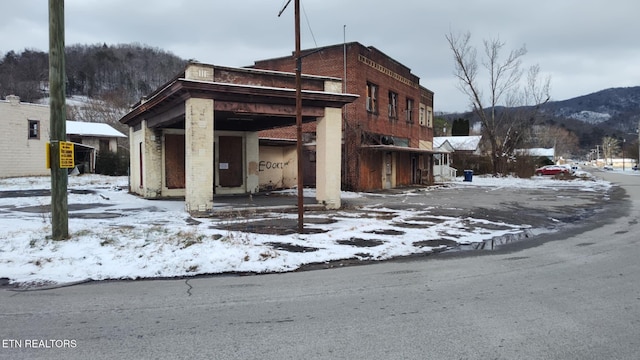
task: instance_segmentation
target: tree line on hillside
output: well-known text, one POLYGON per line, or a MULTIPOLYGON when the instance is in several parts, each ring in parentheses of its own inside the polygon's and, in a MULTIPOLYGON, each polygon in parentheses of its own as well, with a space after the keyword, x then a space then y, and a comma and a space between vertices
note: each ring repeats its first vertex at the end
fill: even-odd
MULTIPOLYGON (((113 105, 127 107, 169 80, 185 68, 187 61, 161 49, 135 44, 103 45, 77 45, 67 46, 65 52, 66 75, 67 79, 66 90, 67 96, 78 95, 96 99, 108 99, 113 105)), ((48 95, 48 53, 36 50, 27 50, 20 52, 10 51, 0 58, 0 95, 3 99, 8 95, 14 94, 20 97, 23 102, 34 102, 48 95)))

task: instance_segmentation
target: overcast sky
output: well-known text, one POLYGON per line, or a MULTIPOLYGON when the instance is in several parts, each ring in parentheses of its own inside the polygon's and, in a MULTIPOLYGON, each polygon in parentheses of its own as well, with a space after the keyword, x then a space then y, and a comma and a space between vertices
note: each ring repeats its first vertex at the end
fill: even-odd
MULTIPOLYGON (((478 53, 482 55, 482 41, 498 37, 506 43, 504 54, 525 44, 528 52, 523 59, 524 68, 537 63, 544 74, 551 76, 552 100, 564 100, 608 88, 640 85, 640 0, 545 0, 532 1, 504 0, 385 0, 302 0, 302 49, 354 41, 377 48, 408 67, 421 79, 421 84, 435 92, 435 111, 463 111, 468 109, 468 100, 456 87, 452 55, 444 35, 451 31, 458 33, 470 32, 478 53)), ((236 67, 252 65, 254 60, 289 55, 294 49, 293 1, 281 16, 277 16, 287 0, 65 0, 66 44, 106 44, 138 43, 166 50, 184 59, 194 59, 201 62, 236 67)), ((48 0, 22 0, 18 1, 3 1, 0 16, 0 56, 11 50, 19 52, 29 48, 48 52, 48 0)))

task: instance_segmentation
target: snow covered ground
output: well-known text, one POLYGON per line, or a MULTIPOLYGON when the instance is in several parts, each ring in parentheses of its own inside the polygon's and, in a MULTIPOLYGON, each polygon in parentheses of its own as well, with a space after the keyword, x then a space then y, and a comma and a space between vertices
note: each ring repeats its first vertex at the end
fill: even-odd
MULTIPOLYGON (((417 218, 413 210, 390 210, 380 206, 347 211, 316 212, 305 215, 306 227, 317 230, 306 234, 262 234, 239 230, 255 221, 274 220, 295 221, 297 214, 269 213, 251 218, 229 218, 191 219, 183 209, 183 201, 146 200, 126 193, 127 178, 90 175, 69 177, 70 240, 54 241, 47 239, 51 233, 50 212, 34 211, 50 204, 50 196, 0 197, 0 278, 7 278, 13 283, 46 285, 86 280, 123 279, 187 276, 233 272, 283 272, 295 270, 303 265, 345 259, 383 260, 395 257, 443 250, 441 245, 432 248, 430 240, 446 240, 466 244, 486 241, 497 236, 520 233, 526 230, 526 226, 501 223, 487 224, 488 220, 432 215, 417 218), (372 243, 365 246, 353 246, 348 240, 372 243), (304 249, 309 251, 286 251, 282 245, 304 249), (401 236, 393 225, 403 224, 401 236)), ((594 179, 565 181, 542 178, 525 179, 477 177, 472 182, 454 181, 447 187, 554 189, 570 187, 586 191, 605 191, 611 187, 610 183, 594 179)), ((0 191, 50 188, 50 177, 0 179, 0 191)), ((344 198, 358 198, 365 194, 343 193, 344 198)))

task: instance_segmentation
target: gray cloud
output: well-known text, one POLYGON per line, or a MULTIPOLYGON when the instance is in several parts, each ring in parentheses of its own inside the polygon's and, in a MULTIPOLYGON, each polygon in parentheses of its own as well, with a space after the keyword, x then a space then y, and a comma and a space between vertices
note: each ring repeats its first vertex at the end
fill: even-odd
MULTIPOLYGON (((467 109, 467 99, 457 90, 453 72, 452 56, 444 36, 447 32, 471 32, 473 41, 481 53, 482 40, 498 37, 506 43, 506 51, 526 44, 528 51, 523 65, 539 64, 543 72, 552 77, 552 95, 555 100, 562 100, 611 87, 640 85, 640 48, 638 44, 640 3, 635 0, 576 0, 523 2, 502 0, 464 1, 403 0, 394 2, 374 0, 302 0, 302 44, 304 48, 342 43, 346 31, 346 40, 374 46, 408 67, 421 78, 422 85, 434 91, 437 111, 459 111, 467 109)), ((254 60, 291 54, 294 45, 293 22, 293 2, 280 18, 276 16, 287 0, 156 0, 152 1, 96 0, 67 0, 65 6, 66 44, 113 44, 137 42, 169 51, 183 58, 209 63, 231 66, 251 65, 254 60)), ((0 53, 26 49, 48 50, 48 2, 43 0, 23 0, 18 2, 3 3, 0 18, 0 53)))

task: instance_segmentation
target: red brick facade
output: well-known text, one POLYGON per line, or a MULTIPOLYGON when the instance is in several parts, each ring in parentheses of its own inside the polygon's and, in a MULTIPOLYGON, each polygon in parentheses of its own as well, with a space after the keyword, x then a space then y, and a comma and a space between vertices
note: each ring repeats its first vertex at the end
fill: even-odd
MULTIPOLYGON (((410 69, 373 47, 368 47, 355 42, 302 51, 302 73, 345 78, 343 82, 344 92, 360 95, 359 99, 344 107, 342 177, 343 189, 362 191, 417 184, 432 181, 432 151, 433 132, 431 119, 433 106, 433 92, 419 85, 420 79, 411 73, 410 69), (369 96, 372 91, 376 96, 369 96)), ((254 68, 290 72, 296 71, 293 55, 280 58, 256 61, 254 68)), ((295 138, 295 130, 275 129, 260 134, 265 137, 282 137, 295 138)), ((314 131, 307 127, 304 131, 314 131)))

